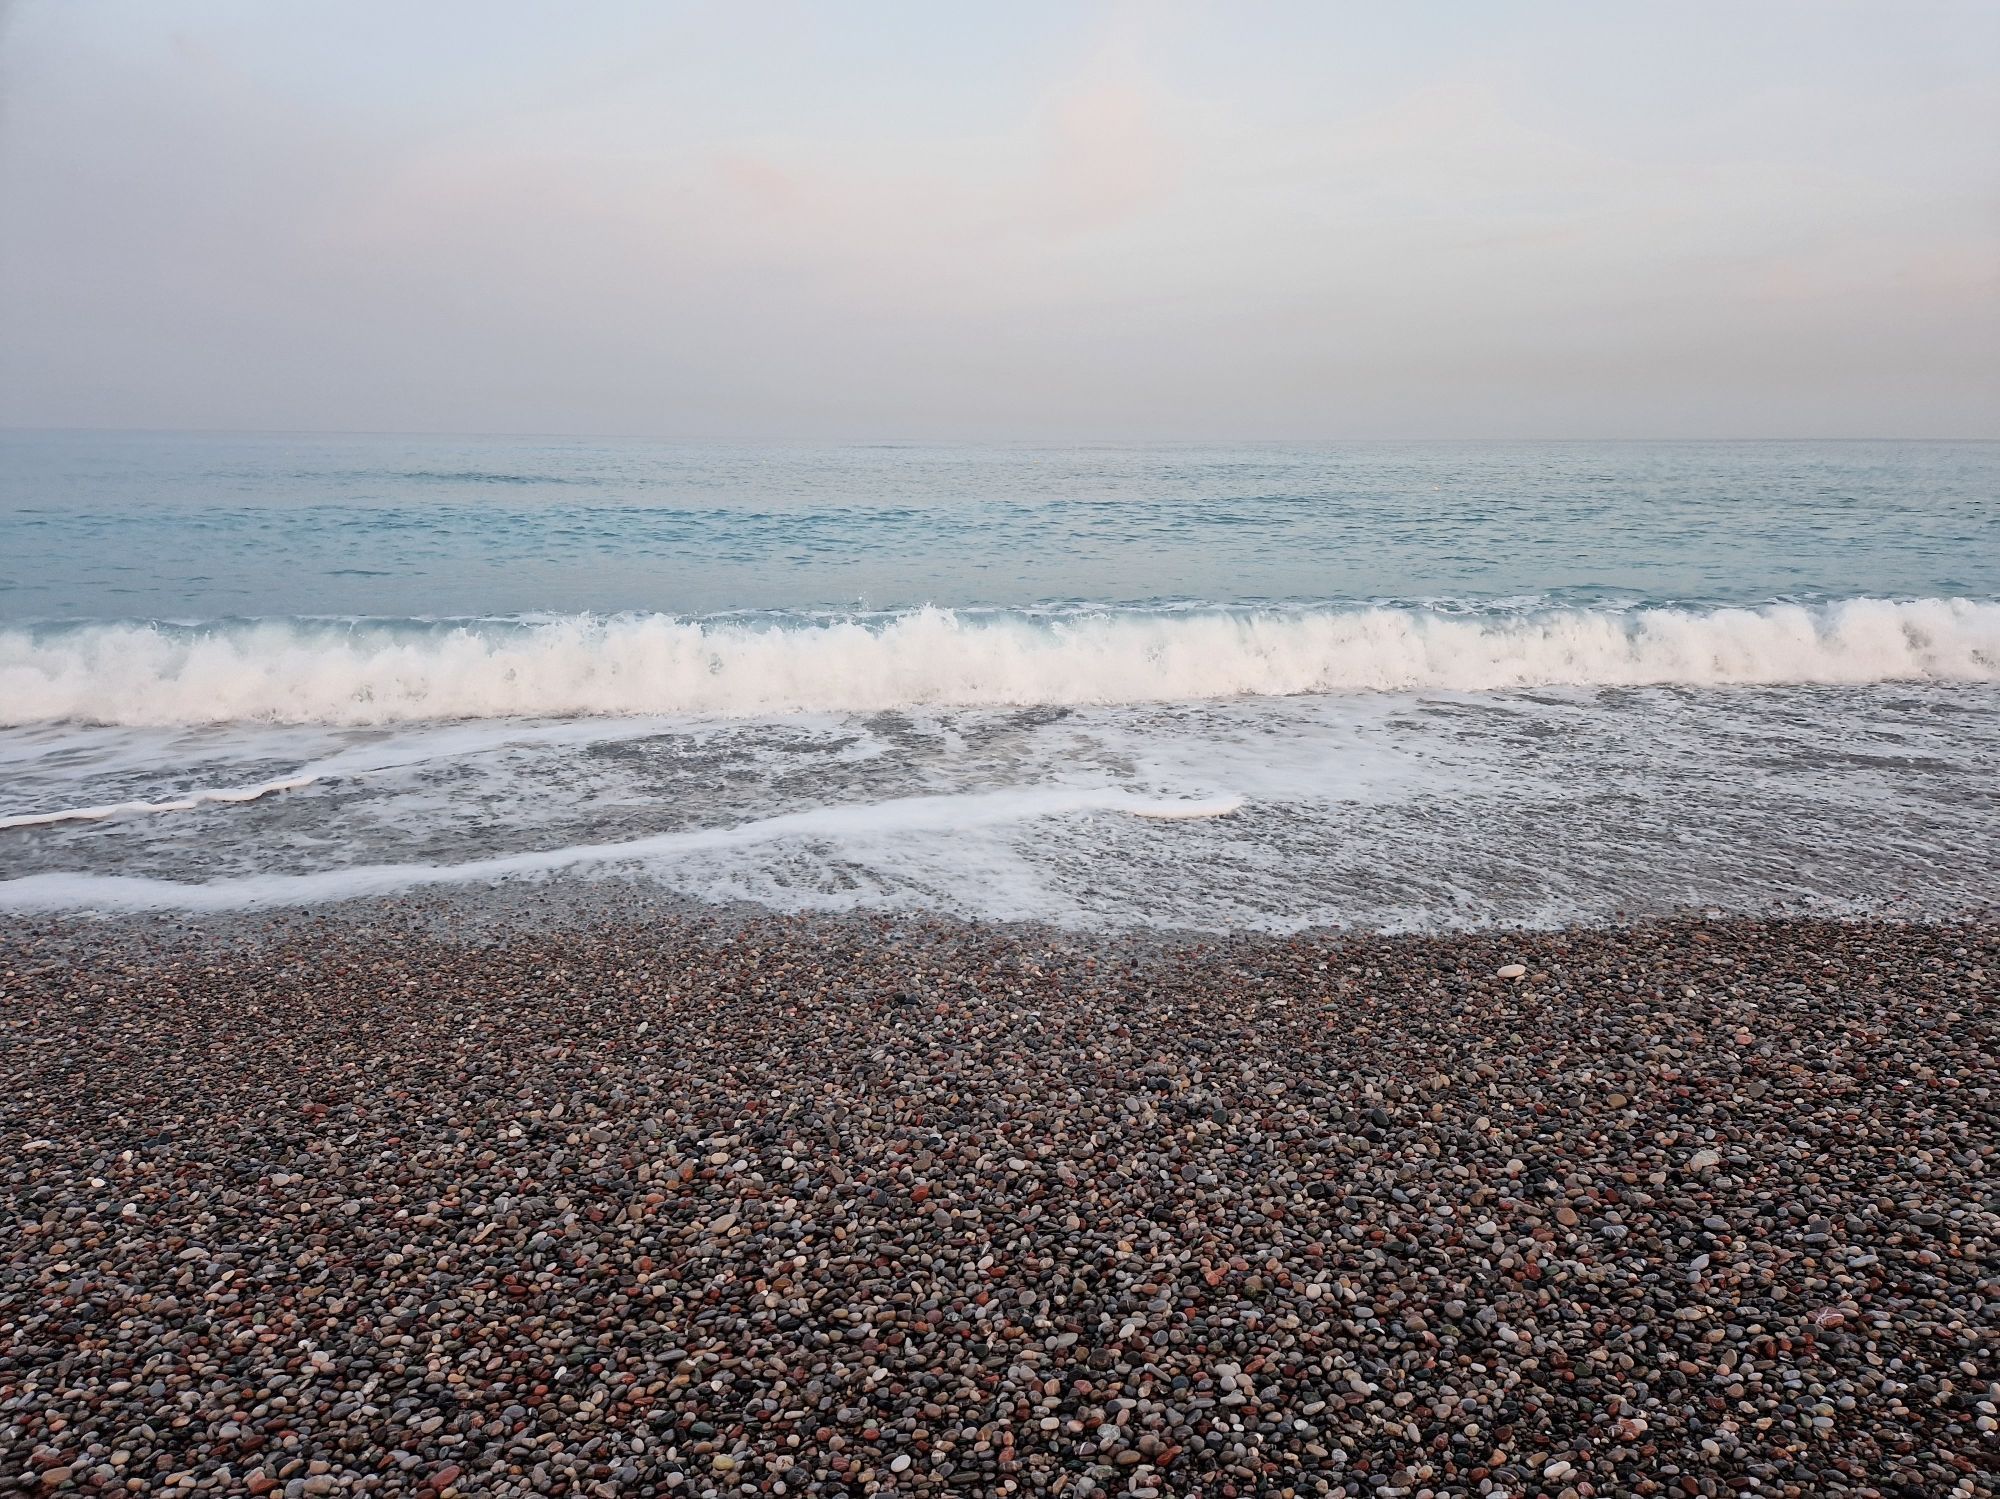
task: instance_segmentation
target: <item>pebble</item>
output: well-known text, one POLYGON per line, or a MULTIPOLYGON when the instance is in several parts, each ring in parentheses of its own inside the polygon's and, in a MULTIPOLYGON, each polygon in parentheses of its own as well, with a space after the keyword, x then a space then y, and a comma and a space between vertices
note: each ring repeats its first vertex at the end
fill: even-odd
POLYGON ((1995 1072, 1994 928, 1742 920, 1510 937, 1517 960, 1484 937, 1101 938, 910 919, 801 919, 679 912, 569 924, 454 924, 414 902, 231 921, 0 924, 0 1154, 0 1488, 93 1492, 816 1495, 902 1494, 1247 1495, 1900 1495, 1974 1493, 1991 1467, 1995 1072), (1469 1004, 1487 978, 1537 976, 1469 1004))

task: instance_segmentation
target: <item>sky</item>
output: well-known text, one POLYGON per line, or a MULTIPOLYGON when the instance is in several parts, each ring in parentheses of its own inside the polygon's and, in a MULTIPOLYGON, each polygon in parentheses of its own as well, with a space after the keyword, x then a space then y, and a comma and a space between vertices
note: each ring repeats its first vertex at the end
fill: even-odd
POLYGON ((0 426, 551 433, 739 438, 1094 441, 1412 437, 2000 437, 2000 5, 1989 0, 1303 3, 1001 4, 463 0, 0 0, 0 426))

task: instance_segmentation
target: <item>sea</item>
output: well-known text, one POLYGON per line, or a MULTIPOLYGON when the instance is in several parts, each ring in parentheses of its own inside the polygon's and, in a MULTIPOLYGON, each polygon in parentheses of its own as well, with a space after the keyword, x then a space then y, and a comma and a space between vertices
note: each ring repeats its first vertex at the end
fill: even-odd
POLYGON ((1629 921, 1682 912, 1944 917, 1989 911, 2000 895, 2000 443, 1904 442, 842 446, 549 438, 11 432, 0 434, 0 912, 202 915, 448 890, 573 893, 599 887, 791 912, 919 912, 1098 929, 1435 931, 1629 921))

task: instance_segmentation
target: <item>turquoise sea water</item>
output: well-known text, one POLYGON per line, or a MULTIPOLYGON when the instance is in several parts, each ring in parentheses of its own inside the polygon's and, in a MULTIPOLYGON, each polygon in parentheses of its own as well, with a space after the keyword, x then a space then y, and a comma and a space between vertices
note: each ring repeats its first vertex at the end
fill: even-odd
POLYGON ((2000 846, 2000 443, 1414 444, 1098 447, 761 446, 545 439, 0 433, 0 909, 230 908, 450 883, 625 875, 697 897, 815 908, 923 908, 1101 924, 1434 926, 1585 919, 1684 907, 1957 910, 1991 901, 2000 846))
POLYGON ((1371 600, 1754 603, 1857 595, 2000 597, 2000 443, 1379 444, 1239 447, 789 447, 539 439, 0 433, 0 618, 15 620, 322 615, 421 617, 591 611, 892 610, 927 604, 996 609, 1079 602, 1109 605, 1307 603, 1371 600))

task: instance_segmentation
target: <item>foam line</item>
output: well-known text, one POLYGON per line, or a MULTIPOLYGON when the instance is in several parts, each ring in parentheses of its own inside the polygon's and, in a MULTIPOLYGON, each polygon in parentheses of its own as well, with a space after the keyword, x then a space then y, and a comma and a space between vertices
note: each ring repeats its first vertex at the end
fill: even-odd
POLYGON ((592 865, 649 862, 794 839, 875 837, 976 828, 1042 817, 1110 811, 1148 817, 1217 816, 1240 805, 1238 797, 1202 802, 1149 799, 1115 791, 1045 788, 959 795, 901 798, 878 803, 816 808, 724 827, 658 834, 636 839, 501 855, 449 865, 376 864, 298 874, 234 877, 198 884, 148 878, 72 873, 37 874, 0 882, 0 911, 29 912, 53 910, 222 912, 260 907, 310 904, 401 892, 417 888, 536 876, 592 865))
POLYGON ((195 792, 183 798, 158 802, 128 802, 45 812, 0 816, 0 830, 46 825, 72 821, 95 821, 127 816, 157 814, 189 810, 205 805, 247 803, 281 791, 297 789, 317 783, 317 775, 299 775, 246 787, 209 789, 195 792))
POLYGON ((1121 809, 1135 816, 1152 820, 1194 820, 1215 818, 1230 815, 1241 809, 1245 800, 1238 795, 1201 802, 1174 802, 1126 806, 1121 809))

